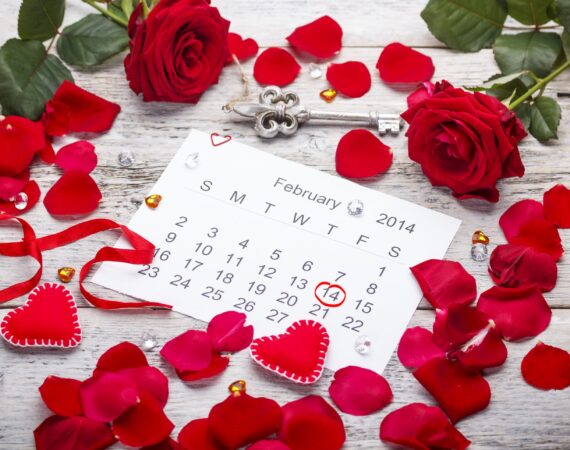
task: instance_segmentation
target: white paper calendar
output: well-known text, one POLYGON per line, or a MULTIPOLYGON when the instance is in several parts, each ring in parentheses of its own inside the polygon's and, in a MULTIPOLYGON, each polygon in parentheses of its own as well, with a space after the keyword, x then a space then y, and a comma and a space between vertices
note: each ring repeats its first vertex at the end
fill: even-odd
MULTIPOLYGON (((128 226, 156 245, 155 259, 151 265, 139 266, 105 262, 95 275, 93 282, 141 299, 158 301, 172 305, 175 311, 206 321, 222 311, 233 310, 246 313, 257 337, 282 332, 297 319, 313 319, 323 324, 330 335, 330 345, 325 365, 334 370, 351 364, 383 372, 422 296, 409 267, 431 258, 443 258, 460 224, 459 220, 305 166, 282 159, 231 140, 222 144, 209 134, 192 131, 149 194, 160 194, 163 199, 156 210, 142 205, 128 226), (357 352, 354 345, 364 340, 371 342, 367 352, 357 352), (358 209, 362 201, 362 214, 354 214, 358 209)), ((128 248, 127 242, 121 238, 116 246, 128 248)))

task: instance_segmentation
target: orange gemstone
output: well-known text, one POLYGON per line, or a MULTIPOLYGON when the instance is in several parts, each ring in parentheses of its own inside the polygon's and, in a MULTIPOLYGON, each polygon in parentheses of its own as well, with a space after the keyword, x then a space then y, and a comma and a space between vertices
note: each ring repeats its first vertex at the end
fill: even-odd
POLYGON ((330 88, 320 92, 320 96, 325 102, 330 103, 335 99, 337 95, 337 91, 334 89, 330 88))
POLYGON ((246 393, 246 382, 243 380, 238 380, 229 385, 228 389, 233 396, 236 397, 246 393))
POLYGON ((148 207, 152 209, 156 209, 159 205, 162 199, 162 196, 157 194, 153 194, 145 198, 145 202, 148 207))
POLYGON ((486 245, 488 245, 490 241, 489 237, 482 231, 481 230, 477 230, 473 233, 472 238, 472 243, 475 244, 480 243, 486 245))
POLYGON ((63 267, 59 269, 57 273, 59 278, 62 282, 67 283, 71 281, 75 274, 75 269, 71 267, 63 267))

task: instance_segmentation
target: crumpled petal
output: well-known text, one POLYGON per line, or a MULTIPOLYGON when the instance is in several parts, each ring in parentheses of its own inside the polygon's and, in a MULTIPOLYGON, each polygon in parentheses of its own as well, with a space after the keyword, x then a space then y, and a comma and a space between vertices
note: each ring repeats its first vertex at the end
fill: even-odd
POLYGON ((210 364, 212 360, 212 344, 209 336, 206 332, 198 330, 189 330, 174 338, 167 342, 160 351, 161 356, 171 365, 176 369, 180 371, 198 371, 207 368, 210 364))
POLYGON ((508 354, 507 348, 494 324, 492 322, 477 335, 458 350, 448 355, 448 357, 457 359, 464 367, 474 370, 481 370, 489 368, 501 366, 506 361, 508 354))
POLYGON ((449 308, 436 310, 436 316, 433 327, 433 338, 435 343, 441 348, 446 351, 451 351, 455 350, 480 333, 489 323, 489 319, 486 314, 471 306, 465 305, 451 305, 449 308))
POLYGON ((499 224, 508 242, 512 242, 512 239, 519 234, 522 225, 531 220, 540 219, 544 219, 544 212, 543 205, 539 202, 531 199, 527 199, 518 202, 512 205, 504 212, 499 220, 499 224))
POLYGON ((263 440, 255 443, 247 448, 247 450, 292 450, 287 445, 282 442, 278 440, 263 440))
POLYGON ((416 83, 429 81, 433 76, 435 69, 431 58, 411 48, 399 43, 391 43, 384 48, 379 57, 376 66, 379 71, 381 79, 387 83, 416 83))
POLYGON ((520 228, 519 233, 510 240, 511 243, 531 247, 538 251, 548 254, 556 261, 560 259, 564 251, 558 230, 554 224, 544 219, 538 219, 525 222, 520 228))
POLYGON ((523 377, 527 383, 539 389, 548 390, 555 389, 559 390, 564 389, 570 386, 570 354, 565 350, 539 342, 529 352, 522 361, 521 370, 523 377))
POLYGON ((125 369, 148 366, 148 362, 146 357, 142 350, 134 344, 125 341, 110 348, 101 355, 96 365, 96 369, 106 371, 110 371, 114 372, 125 369))
POLYGON ((420 84, 418 88, 413 92, 407 96, 407 104, 409 109, 415 106, 434 95, 435 85, 428 81, 429 82, 424 82, 420 84))
POLYGON ((68 216, 85 215, 94 211, 98 206, 102 196, 98 186, 91 176, 81 171, 73 170, 64 173, 60 179, 55 183, 47 193, 44 199, 44 205, 49 213, 56 216, 68 216))
POLYGON ((17 209, 13 201, 0 201, 0 212, 3 213, 15 216, 26 212, 35 206, 35 204, 39 201, 41 194, 38 184, 32 180, 23 188, 22 192, 27 195, 27 205, 22 209, 17 209))
POLYGON ((220 352, 229 352, 234 353, 242 350, 248 347, 252 343, 254 330, 252 325, 244 326, 247 318, 246 314, 233 311, 228 311, 217 315, 210 321, 207 328, 207 332, 211 340, 213 348, 220 352))
POLYGON ((62 416, 69 417, 83 414, 80 398, 79 391, 81 381, 73 379, 63 378, 55 376, 48 376, 40 387, 39 391, 43 401, 50 410, 57 415, 62 416))
POLYGON ((139 367, 123 369, 116 372, 119 375, 127 377, 133 381, 137 387, 139 392, 145 391, 153 396, 158 402, 161 407, 164 408, 168 400, 169 393, 168 380, 166 376, 156 367, 139 367))
POLYGON ((359 98, 366 94, 371 89, 371 76, 369 71, 365 64, 359 61, 350 61, 340 64, 331 63, 328 67, 326 75, 327 79, 333 88, 343 95, 353 98, 359 98))
POLYGON ((243 39, 239 34, 230 32, 228 35, 228 41, 229 55, 226 64, 230 64, 234 62, 233 56, 235 55, 239 62, 244 62, 256 56, 259 50, 258 42, 251 38, 243 39))
POLYGON ((561 184, 557 184, 551 189, 544 193, 543 199, 544 207, 544 213, 547 220, 553 223, 560 228, 570 228, 570 190, 561 184))
POLYGON ((178 439, 181 445, 187 450, 222 450, 222 448, 214 439, 210 432, 207 418, 193 420, 184 426, 178 435, 178 439))
POLYGON ((450 361, 444 358, 434 358, 425 363, 412 373, 422 385, 438 402, 453 423, 484 409, 488 406, 491 396, 491 391, 488 383, 479 372, 467 369, 459 363, 450 361))
POLYGON ((230 359, 228 357, 220 355, 217 351, 212 351, 212 358, 210 364, 205 368, 200 370, 194 371, 187 371, 176 370, 177 375, 181 380, 190 382, 213 377, 221 373, 228 367, 230 359))
POLYGON ((538 286, 531 285, 514 288, 494 287, 482 293, 477 304, 477 308, 489 316, 495 323, 503 338, 509 341, 514 341, 537 335, 546 329, 550 322, 552 313, 538 286))
POLYGON ((433 358, 445 356, 445 352, 434 342, 432 332, 419 326, 406 329, 400 341, 397 352, 398 357, 401 363, 407 368, 416 368, 420 366, 425 362, 433 358))
POLYGON ((346 437, 343 421, 339 415, 322 397, 315 395, 310 395, 283 405, 283 420, 277 437, 293 450, 337 450, 343 447, 346 437))
POLYGON ((67 417, 51 416, 42 422, 34 431, 36 450, 88 450, 103 449, 107 448, 116 442, 116 440, 108 425, 98 421, 79 416, 67 417))
POLYGON ((141 447, 141 450, 188 450, 170 437, 158 443, 148 446, 141 447))
POLYGON ((532 284, 537 284, 543 292, 547 292, 551 290, 555 287, 557 279, 557 267, 556 263, 548 254, 540 252, 530 247, 512 244, 498 245, 492 252, 490 257, 488 270, 491 277, 496 284, 505 287, 515 287, 532 284))
POLYGON ((342 45, 343 30, 337 22, 330 17, 325 15, 314 21, 305 25, 296 28, 291 35, 287 37, 290 45, 319 59, 328 59, 340 52, 342 45))
POLYGON ((266 85, 270 85, 285 86, 293 82, 297 77, 301 69, 301 67, 290 53, 285 50, 280 48, 273 47, 267 49, 260 54, 255 62, 253 72, 254 78, 259 84, 266 85))
POLYGON ((140 402, 135 406, 128 410, 112 423, 112 430, 114 434, 121 443, 133 447, 140 447, 156 444, 166 439, 174 429, 174 425, 165 414, 162 408, 155 398, 143 390, 140 394, 140 402))
POLYGON ((412 403, 396 410, 385 416, 380 425, 380 437, 382 441, 400 445, 406 448, 418 450, 428 450, 432 449, 445 450, 464 450, 472 443, 458 431, 439 407, 431 406, 421 403, 412 403))
POLYGON ((392 391, 389 384, 384 377, 373 371, 365 368, 354 366, 347 366, 335 372, 333 381, 329 387, 329 395, 337 407, 343 412, 358 416, 368 415, 380 410, 387 406, 392 401, 393 397, 392 391))
POLYGON ((362 178, 374 176, 387 171, 391 166, 393 159, 393 155, 391 149, 380 141, 374 134, 367 130, 363 129, 355 129, 350 131, 341 138, 338 144, 335 157, 336 161, 336 169, 339 174, 345 177, 352 178, 362 178))
POLYGON ((71 171, 75 170, 89 174, 96 167, 98 159, 96 154, 94 145, 87 141, 78 141, 61 148, 57 153, 55 161, 56 165, 65 171, 71 171))
POLYGON ((23 191, 26 186, 29 182, 30 178, 30 172, 28 168, 21 173, 15 176, 4 176, 0 175, 0 201, 9 201, 15 196, 19 193, 23 191))
POLYGON ((477 295, 477 290, 475 278, 466 271, 461 264, 457 262, 432 259, 423 262, 411 268, 413 274, 418 282, 423 293, 427 301, 435 308, 442 309, 450 306, 459 304, 464 305, 472 303, 475 299, 477 295))

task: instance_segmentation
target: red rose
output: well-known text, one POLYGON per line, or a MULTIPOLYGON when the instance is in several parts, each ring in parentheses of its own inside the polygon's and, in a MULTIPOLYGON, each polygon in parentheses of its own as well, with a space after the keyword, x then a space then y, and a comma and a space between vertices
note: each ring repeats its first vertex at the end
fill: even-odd
POLYGON ((162 0, 152 10, 146 19, 142 19, 140 5, 131 16, 129 24, 130 52, 124 62, 126 73, 131 89, 137 93, 142 93, 144 101, 164 101, 197 103, 202 93, 211 85, 217 83, 219 76, 228 56, 227 36, 230 23, 219 15, 217 8, 211 7, 208 0, 162 0))
POLYGON ((409 139, 408 146, 410 158, 420 164, 433 186, 448 186, 459 199, 480 198, 497 203, 499 195, 496 185, 498 179, 524 175, 524 168, 517 145, 527 134, 518 117, 495 98, 478 92, 472 93, 454 87, 447 82, 437 83, 433 95, 409 108, 402 116, 409 124, 407 135, 409 139))

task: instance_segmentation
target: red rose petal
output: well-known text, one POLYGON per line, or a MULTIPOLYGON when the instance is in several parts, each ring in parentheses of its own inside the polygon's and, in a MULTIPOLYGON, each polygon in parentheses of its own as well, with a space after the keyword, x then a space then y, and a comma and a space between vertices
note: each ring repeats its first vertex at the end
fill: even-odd
POLYGON ((177 370, 176 372, 179 378, 184 381, 195 381, 203 379, 210 378, 217 375, 221 373, 228 367, 229 363, 229 358, 221 355, 217 352, 215 350, 212 354, 212 358, 210 364, 206 368, 196 371, 183 371, 177 370))
POLYGON ((133 381, 137 387, 139 391, 144 391, 152 395, 158 402, 163 409, 168 401, 169 392, 168 379, 161 371, 155 367, 138 367, 133 368, 123 369, 116 372, 119 375, 125 376, 133 381))
POLYGON ((343 421, 339 415, 321 396, 309 395, 298 400, 290 402, 282 407, 283 413, 283 420, 277 437, 293 450, 336 450, 342 448, 346 438, 343 421))
POLYGON ((270 85, 285 86, 293 82, 299 74, 301 67, 290 53, 283 49, 279 48, 268 48, 259 55, 254 65, 254 77, 258 83, 265 85, 270 85))
POLYGON ((330 58, 336 54, 341 50, 343 32, 341 27, 335 20, 328 16, 324 16, 308 24, 296 28, 291 35, 287 37, 290 45, 317 58, 326 59, 330 58))
POLYGON ((380 439, 385 442, 396 444, 410 449, 421 450, 437 449, 442 450, 464 450, 472 443, 464 437, 453 425, 440 408, 419 403, 412 403, 390 413, 382 420, 380 428, 380 439))
POLYGON ((429 81, 433 76, 435 69, 431 58, 411 48, 399 43, 391 43, 385 47, 381 53, 376 66, 379 71, 381 79, 387 83, 416 83, 429 81))
POLYGON ((57 153, 55 160, 56 165, 65 171, 70 171, 75 170, 89 174, 96 167, 98 159, 95 153, 95 147, 90 142, 84 141, 78 141, 61 148, 57 153))
POLYGON ((99 188, 93 179, 88 174, 78 171, 69 171, 64 173, 60 179, 55 183, 47 193, 44 199, 44 205, 50 214, 58 216, 68 216, 85 215, 91 213, 97 208, 102 197, 99 188))
POLYGON ((397 354, 400 361, 406 368, 416 368, 420 366, 425 362, 433 358, 444 356, 445 352, 434 342, 432 332, 422 327, 413 327, 406 330, 401 339, 398 347, 397 354))
POLYGON ((480 295, 477 308, 487 314, 493 320, 504 339, 514 341, 538 335, 549 325, 552 313, 538 286, 533 285, 514 288, 493 287, 480 295))
POLYGON ((435 343, 441 348, 446 351, 451 351, 456 349, 480 333, 489 323, 489 319, 483 312, 470 306, 462 305, 451 305, 449 308, 436 310, 436 316, 433 327, 433 338, 435 343))
POLYGON ((544 205, 544 213, 547 220, 553 223, 560 228, 570 228, 570 190, 561 184, 558 184, 544 193, 543 201, 544 205))
POLYGON ((39 187, 35 181, 30 181, 24 188, 22 192, 26 194, 28 198, 26 207, 22 209, 17 209, 14 202, 10 201, 0 201, 0 213, 3 213, 11 215, 18 215, 26 212, 35 206, 35 205, 39 200, 41 193, 39 187))
POLYGON ((258 44, 255 40, 251 38, 243 39, 239 34, 230 32, 228 35, 228 41, 229 55, 226 64, 230 64, 234 62, 233 55, 241 62, 247 61, 257 55, 259 48, 258 44))
POLYGON ((374 134, 367 130, 363 129, 356 129, 350 131, 341 138, 338 144, 335 157, 336 161, 336 169, 339 174, 345 177, 352 178, 361 178, 374 176, 387 171, 392 164, 393 156, 390 148, 382 143, 374 134))
POLYGON ((14 116, 9 116, 3 118, 0 122, 0 160, 0 175, 13 177, 17 176, 26 170, 33 160, 35 155, 43 149, 46 145, 44 128, 41 123, 35 122, 22 117, 14 116))
POLYGON ((11 198, 15 197, 18 193, 22 192, 26 186, 29 182, 30 178, 30 172, 28 168, 21 173, 16 176, 4 176, 0 175, 0 201, 4 201, 8 202, 11 198))
POLYGON ((326 77, 332 87, 342 94, 348 97, 355 98, 361 97, 367 93, 371 87, 371 75, 366 65, 358 61, 350 61, 340 64, 330 64, 327 70, 326 77))
POLYGON ((227 312, 219 314, 212 319, 208 325, 207 332, 211 340, 214 349, 220 352, 230 352, 232 353, 240 351, 248 347, 252 343, 254 330, 252 325, 244 326, 247 317, 245 314, 233 311, 227 311, 227 312))
POLYGON ((476 336, 459 350, 451 354, 450 357, 455 358, 464 366, 469 369, 478 370, 482 370, 488 368, 501 366, 506 361, 508 354, 507 348, 496 328, 491 324, 476 336))
POLYGON ((539 342, 529 352, 522 361, 521 370, 523 377, 527 383, 539 389, 547 390, 556 389, 558 390, 567 388, 570 384, 570 354, 565 350, 539 342))
POLYGON ((496 284, 506 287, 515 287, 532 284, 537 284, 543 292, 547 292, 553 289, 556 284, 557 278, 557 266, 554 260, 548 255, 526 246, 507 244, 497 246, 493 251, 490 258, 488 270, 491 277, 496 284))
POLYGON ((489 385, 480 373, 466 369, 461 365, 443 358, 434 358, 425 363, 412 373, 426 390, 436 399, 453 423, 486 408, 490 402, 491 392, 489 385))
POLYGON ((85 416, 91 419, 103 422, 109 422, 114 420, 131 407, 135 405, 139 402, 139 394, 137 386, 132 380, 127 377, 110 372, 102 372, 82 382, 79 390, 85 416))
POLYGON ((329 395, 337 407, 343 412, 358 416, 368 415, 380 410, 387 406, 393 400, 393 395, 390 386, 384 377, 371 370, 355 366, 348 366, 335 372, 333 381, 329 387, 329 395))
POLYGON ((147 358, 141 349, 135 345, 129 342, 123 342, 110 348, 104 353, 100 357, 96 365, 96 369, 107 371, 117 371, 124 369, 148 366, 147 358))
POLYGON ((426 299, 435 308, 443 309, 453 305, 461 304, 464 305, 472 303, 475 299, 477 295, 476 281, 463 267, 460 263, 452 261, 447 261, 432 259, 421 263, 411 268, 413 274, 418 282, 423 293, 426 299))
POLYGON ((46 143, 45 147, 38 152, 38 156, 39 156, 41 160, 47 164, 52 164, 55 160, 55 154, 52 143, 51 142, 47 137, 46 139, 46 143))
POLYGON ((435 85, 430 82, 422 82, 419 86, 415 91, 408 95, 407 100, 408 108, 412 108, 434 95, 435 85))
POLYGON ((35 444, 37 450, 94 450, 107 448, 116 442, 116 440, 109 426, 103 423, 79 416, 67 417, 51 416, 42 422, 34 431, 35 444))
POLYGON ((292 449, 282 442, 277 440, 263 440, 256 443, 247 448, 247 450, 290 450, 292 449))
POLYGON ((174 429, 174 425, 165 414, 161 406, 153 396, 143 390, 140 394, 140 403, 128 410, 113 422, 112 428, 113 432, 119 441, 123 444, 134 447, 146 446, 156 444, 166 439, 174 429))
POLYGON ((140 450, 187 450, 187 449, 171 438, 168 438, 160 443, 142 447, 140 450))
POLYGON ((204 369, 208 367, 212 360, 212 344, 209 336, 206 332, 197 330, 190 330, 174 338, 167 342, 159 352, 165 360, 176 369, 180 371, 196 371, 204 369))
POLYGON ((48 376, 40 387, 39 390, 42 399, 48 408, 57 415, 69 417, 83 414, 80 400, 79 389, 81 382, 74 379, 62 378, 55 376, 48 376))
POLYGON ((530 220, 540 219, 544 219, 544 211, 543 206, 541 203, 534 200, 527 199, 518 202, 509 207, 502 215, 499 221, 499 224, 508 242, 512 242, 512 239, 519 234, 521 226, 530 220))
POLYGON ((520 228, 519 233, 510 240, 511 243, 531 247, 538 251, 548 254, 557 262, 564 252, 559 233, 555 225, 548 221, 543 219, 535 219, 524 223, 520 228))
POLYGON ((181 445, 187 450, 222 450, 222 447, 215 441, 210 432, 207 418, 190 421, 187 425, 183 427, 179 434, 178 439, 181 445))

